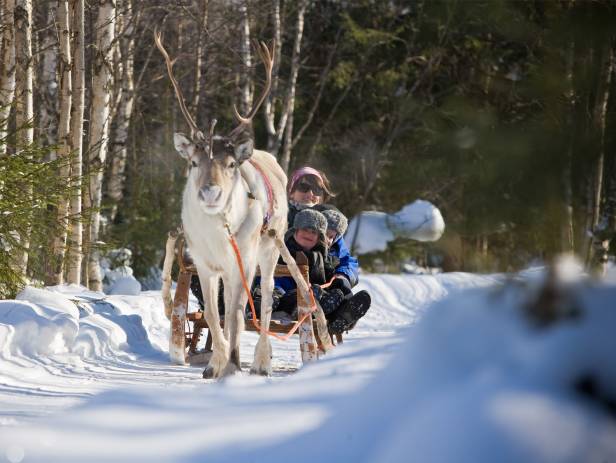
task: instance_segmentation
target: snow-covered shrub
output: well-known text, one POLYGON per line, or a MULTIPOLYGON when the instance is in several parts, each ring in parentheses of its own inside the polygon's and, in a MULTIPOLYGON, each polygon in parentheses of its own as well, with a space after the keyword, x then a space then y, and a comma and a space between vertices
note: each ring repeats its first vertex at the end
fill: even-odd
POLYGON ((101 259, 101 266, 104 277, 103 281, 105 293, 109 294, 124 295, 138 295, 141 291, 141 285, 133 275, 133 270, 130 266, 132 258, 132 252, 126 248, 118 248, 110 251, 105 257, 101 259))

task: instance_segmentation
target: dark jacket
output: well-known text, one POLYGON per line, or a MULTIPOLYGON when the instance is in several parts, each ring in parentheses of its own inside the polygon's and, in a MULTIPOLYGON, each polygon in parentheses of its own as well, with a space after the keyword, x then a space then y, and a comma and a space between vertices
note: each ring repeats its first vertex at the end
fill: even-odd
MULTIPOLYGON (((346 244, 343 237, 338 237, 329 250, 329 255, 333 258, 337 258, 338 262, 335 269, 334 274, 340 274, 346 277, 353 288, 358 282, 358 274, 359 266, 357 258, 353 257, 350 253, 349 249, 346 244)), ((289 228, 292 227, 295 216, 301 209, 297 207, 294 203, 289 202, 288 215, 288 220, 289 228)), ((320 211, 331 209, 338 210, 336 207, 330 204, 317 204, 311 208, 320 211)), ((328 280, 334 275, 328 275, 328 280)))
MULTIPOLYGON (((309 279, 311 284, 323 284, 327 281, 326 276, 326 268, 328 269, 328 273, 332 273, 334 261, 328 257, 326 247, 324 243, 318 243, 314 248, 309 251, 305 251, 295 240, 293 231, 289 230, 285 236, 285 243, 291 255, 295 257, 298 252, 303 252, 306 256, 308 260, 309 272, 309 279)), ((292 277, 275 277, 275 286, 281 288, 286 292, 297 287, 292 277)), ((279 263, 284 264, 281 257, 279 263)))

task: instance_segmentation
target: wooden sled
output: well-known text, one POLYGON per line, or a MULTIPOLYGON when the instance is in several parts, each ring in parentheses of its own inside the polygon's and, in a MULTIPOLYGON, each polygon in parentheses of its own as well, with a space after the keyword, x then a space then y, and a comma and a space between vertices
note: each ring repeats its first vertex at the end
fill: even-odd
MULTIPOLYGON (((168 238, 163 275, 163 299, 165 300, 166 312, 171 312, 170 355, 172 362, 180 364, 203 364, 208 362, 212 352, 212 337, 203 312, 188 312, 188 301, 192 276, 197 274, 196 268, 184 255, 184 239, 173 231, 168 238), (171 267, 176 247, 178 256, 179 271, 175 295, 172 301, 169 296, 171 267), (199 350, 198 346, 205 329, 207 336, 204 349, 199 350)), ((328 333, 325 318, 319 306, 314 321, 310 316, 301 324, 295 333, 299 339, 299 345, 303 364, 317 359, 320 353, 324 353, 335 344, 340 344, 344 341, 341 334, 333 336, 328 333), (320 334, 315 339, 315 333, 320 334)), ((282 320, 272 318, 269 331, 286 335, 297 321, 288 319, 282 320)), ((309 270, 307 258, 303 253, 298 253, 295 258, 296 262, 305 281, 309 284, 309 270)), ((310 311, 310 303, 297 291, 298 312, 300 316, 306 311, 310 311)), ((276 265, 275 276, 292 276, 287 265, 276 265)), ((250 318, 245 324, 245 331, 257 331, 250 318)), ((224 328, 224 319, 220 325, 224 328)))

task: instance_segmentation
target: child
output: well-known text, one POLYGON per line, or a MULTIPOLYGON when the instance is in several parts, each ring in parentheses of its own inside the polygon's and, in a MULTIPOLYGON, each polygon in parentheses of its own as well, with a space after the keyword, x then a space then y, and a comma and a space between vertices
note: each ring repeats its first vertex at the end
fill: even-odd
MULTIPOLYGON (((295 215, 293 225, 287 232, 285 236, 285 243, 291 255, 295 258, 298 252, 303 252, 308 259, 309 275, 309 280, 312 285, 314 294, 317 299, 322 295, 320 285, 326 284, 325 260, 328 253, 326 238, 327 219, 319 212, 312 209, 304 209, 295 215)), ((276 277, 275 284, 273 311, 282 311, 295 315, 297 307, 296 282, 290 277, 276 277)))
MULTIPOLYGON (((340 211, 334 208, 330 208, 322 211, 327 221, 326 241, 329 248, 329 260, 326 259, 326 278, 334 278, 325 295, 321 298, 320 302, 328 320, 328 327, 331 334, 338 334, 353 328, 355 324, 370 308, 371 300, 369 293, 363 290, 353 295, 351 289, 352 285, 346 267, 340 264, 341 249, 344 244, 342 238, 348 226, 348 220, 340 211), (333 310, 328 312, 333 306, 333 310)), ((346 253, 350 256, 347 249, 346 253)))
MULTIPOLYGON (((285 237, 285 243, 294 257, 297 251, 303 252, 308 259, 310 281, 314 295, 319 302, 328 320, 328 327, 331 334, 339 334, 352 328, 355 324, 367 311, 370 306, 370 295, 365 291, 360 291, 356 295, 352 294, 349 281, 343 274, 336 274, 336 269, 338 265, 338 258, 329 254, 327 243, 327 219, 324 214, 312 209, 304 209, 295 216, 293 226, 287 233, 285 237), (324 289, 320 287, 334 276, 333 283, 324 289)), ((283 311, 295 315, 297 297, 295 283, 290 277, 275 278, 277 291, 280 295, 280 289, 284 289, 284 293, 274 304, 273 310, 283 311)), ((332 222, 333 234, 339 234, 332 222)), ((346 224, 346 219, 339 211, 340 216, 346 224)), ((337 237, 332 237, 331 242, 335 241, 337 237)))

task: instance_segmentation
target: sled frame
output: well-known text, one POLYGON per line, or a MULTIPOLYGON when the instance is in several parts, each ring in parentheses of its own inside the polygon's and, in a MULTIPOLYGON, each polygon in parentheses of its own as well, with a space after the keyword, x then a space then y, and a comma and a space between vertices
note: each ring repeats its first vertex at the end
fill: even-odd
MULTIPOLYGON (((196 267, 188 261, 184 253, 184 241, 181 237, 177 243, 179 270, 171 318, 171 335, 172 343, 185 351, 185 363, 196 364, 207 363, 212 352, 212 339, 208 324, 202 311, 188 313, 188 304, 191 281, 193 276, 197 274, 196 267), (208 332, 204 349, 198 351, 198 346, 205 329, 208 332)), ((288 333, 296 321, 271 319, 269 331, 284 334, 288 333)), ((304 279, 309 283, 309 269, 307 257, 302 253, 298 253, 295 258, 297 264, 304 279)), ((274 277, 293 277, 286 265, 277 264, 274 277)), ((308 329, 311 333, 317 333, 317 323, 310 318, 302 323, 307 325, 304 330, 308 329)), ((334 335, 329 334, 332 344, 343 344, 343 334, 334 335)), ((300 348, 303 360, 311 356, 305 350, 310 348, 300 341, 300 348)), ((246 320, 245 331, 257 331, 251 320, 246 320)), ((297 307, 301 307, 305 304, 299 290, 297 296, 297 307)), ((317 345, 320 352, 325 351, 317 340, 317 345)), ((221 327, 224 328, 224 320, 221 318, 221 327)), ((299 334, 300 329, 294 335, 299 334)), ((313 334, 311 339, 315 339, 313 334)))

